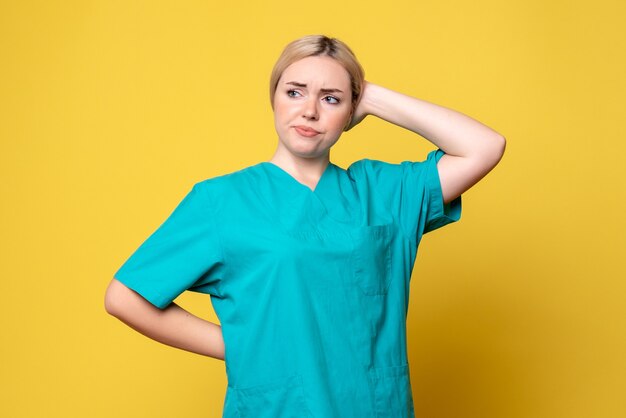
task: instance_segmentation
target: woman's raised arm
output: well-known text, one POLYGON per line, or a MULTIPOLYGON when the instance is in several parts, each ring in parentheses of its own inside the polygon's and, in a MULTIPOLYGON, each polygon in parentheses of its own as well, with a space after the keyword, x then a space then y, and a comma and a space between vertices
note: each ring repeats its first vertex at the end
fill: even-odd
POLYGON ((163 309, 157 308, 140 295, 117 280, 113 279, 106 290, 105 301, 105 308, 107 312, 142 334, 164 344, 199 354, 223 360, 225 348, 220 325, 202 319, 192 314, 173 303, 163 309))
POLYGON ((456 111, 390 90, 381 86, 366 82, 363 87, 363 93, 348 130, 356 125, 367 115, 373 115, 421 135, 446 153, 437 164, 444 200, 446 204, 459 196, 486 175, 500 161, 505 149, 505 138, 497 132, 476 120, 456 111))

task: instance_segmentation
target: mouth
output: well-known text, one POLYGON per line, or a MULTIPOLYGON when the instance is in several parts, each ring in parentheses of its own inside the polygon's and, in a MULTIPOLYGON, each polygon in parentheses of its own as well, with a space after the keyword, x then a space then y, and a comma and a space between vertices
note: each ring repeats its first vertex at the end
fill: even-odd
POLYGON ((320 132, 312 128, 302 125, 292 127, 296 130, 296 132, 302 136, 309 137, 313 137, 319 134, 320 134, 320 132))

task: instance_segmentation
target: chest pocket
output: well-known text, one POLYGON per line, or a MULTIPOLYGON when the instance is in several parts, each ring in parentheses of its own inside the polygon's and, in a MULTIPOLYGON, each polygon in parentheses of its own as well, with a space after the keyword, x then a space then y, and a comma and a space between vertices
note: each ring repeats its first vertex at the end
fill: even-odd
POLYGON ((354 231, 354 245, 351 256, 354 283, 365 295, 383 295, 387 293, 391 279, 391 244, 393 228, 393 224, 386 224, 362 227, 354 231))

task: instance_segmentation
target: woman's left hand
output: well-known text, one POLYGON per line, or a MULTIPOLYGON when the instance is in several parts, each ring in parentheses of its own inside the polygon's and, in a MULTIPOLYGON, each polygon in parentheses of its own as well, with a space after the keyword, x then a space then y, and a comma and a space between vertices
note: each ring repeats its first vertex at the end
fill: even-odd
POLYGON ((351 129, 362 121, 370 112, 366 109, 367 104, 367 100, 366 96, 368 92, 368 87, 369 83, 365 80, 363 83, 361 96, 352 115, 352 117, 349 123, 344 130, 347 131, 351 129))
POLYGON ((364 81, 362 94, 350 121, 345 130, 348 130, 360 123, 368 114, 414 132, 423 137, 445 152, 437 164, 438 172, 445 204, 459 196, 488 173, 500 160, 504 151, 506 141, 502 135, 478 121, 457 111, 391 90, 382 86, 364 81))

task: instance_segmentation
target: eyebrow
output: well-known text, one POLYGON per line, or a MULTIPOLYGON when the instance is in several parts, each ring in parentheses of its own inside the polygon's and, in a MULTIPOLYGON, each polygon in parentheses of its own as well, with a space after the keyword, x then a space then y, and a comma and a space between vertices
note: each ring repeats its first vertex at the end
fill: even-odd
MULTIPOLYGON (((320 89, 321 92, 326 93, 342 93, 344 92, 339 89, 333 88, 328 88, 324 89, 320 89)), ((293 85, 297 87, 301 87, 306 88, 307 86, 306 84, 294 81, 290 81, 292 82, 286 82, 285 84, 293 85)))

